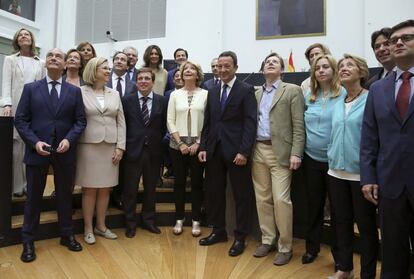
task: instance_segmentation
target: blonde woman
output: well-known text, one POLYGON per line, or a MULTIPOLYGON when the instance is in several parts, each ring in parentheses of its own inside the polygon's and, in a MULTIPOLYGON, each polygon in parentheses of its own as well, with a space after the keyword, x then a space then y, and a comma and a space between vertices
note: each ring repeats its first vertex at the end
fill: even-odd
POLYGON ((192 235, 196 237, 201 234, 200 223, 200 215, 202 200, 203 170, 203 166, 197 157, 199 148, 201 132, 203 126, 204 116, 204 112, 207 100, 207 91, 199 87, 203 81, 203 73, 200 66, 196 63, 187 61, 181 65, 180 70, 181 79, 184 81, 184 87, 180 89, 173 91, 170 96, 167 113, 167 125, 170 133, 171 133, 170 150, 175 176, 174 192, 175 196, 176 218, 176 223, 173 229, 173 233, 177 235, 182 233, 184 220, 185 191, 187 174, 189 169, 191 176, 191 192, 192 214, 192 235))
POLYGON ((119 168, 119 164, 125 149, 125 143, 126 132, 124 115, 121 100, 118 92, 105 86, 110 77, 110 70, 107 59, 101 58, 92 58, 88 63, 84 69, 83 78, 85 85, 81 87, 87 121, 87 127, 79 139, 76 176, 75 183, 82 186, 82 206, 84 221, 84 239, 86 243, 91 244, 95 243, 95 238, 94 234, 102 236, 108 239, 116 239, 117 235, 111 232, 105 225, 105 220, 111 188, 118 184, 119 168), (96 208, 96 226, 93 230, 92 218, 96 208))
MULTIPOLYGON (((314 261, 320 250, 320 245, 323 225, 325 201, 327 193, 328 169, 328 162, 327 151, 332 125, 332 117, 334 106, 345 94, 345 90, 341 87, 339 79, 337 64, 334 58, 329 55, 320 55, 315 58, 311 68, 310 90, 305 93, 305 110, 304 117, 306 133, 306 139, 304 161, 305 185, 308 217, 307 224, 308 222, 306 237, 306 251, 302 258, 302 264, 308 264, 314 261)), ((335 244, 333 243, 332 251, 335 259, 335 244)))

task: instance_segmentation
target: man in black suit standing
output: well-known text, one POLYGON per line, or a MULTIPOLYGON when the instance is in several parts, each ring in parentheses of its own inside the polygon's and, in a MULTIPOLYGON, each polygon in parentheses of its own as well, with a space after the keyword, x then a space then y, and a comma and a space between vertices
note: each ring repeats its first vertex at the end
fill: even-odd
POLYGON ((395 65, 390 52, 390 48, 389 37, 391 33, 391 28, 386 27, 372 33, 371 38, 371 46, 374 52, 375 56, 377 60, 383 67, 380 71, 372 76, 366 83, 365 88, 369 89, 372 83, 383 78, 390 72, 394 69, 395 65))
MULTIPOLYGON (((136 92, 135 80, 130 80, 128 76, 129 59, 127 54, 118 50, 113 56, 113 67, 111 72, 111 76, 106 86, 107 86, 116 90, 119 92, 121 98, 136 92)), ((122 177, 120 177, 118 185, 113 188, 111 195, 111 204, 118 208, 118 209, 122 209, 122 199, 121 199, 123 183, 122 177)), ((121 160, 120 167, 122 173, 123 164, 121 160)))
POLYGON ((199 245, 210 245, 220 242, 227 241, 227 234, 225 229, 226 183, 227 174, 229 174, 236 206, 236 228, 234 232, 235 239, 229 251, 229 256, 237 256, 244 252, 245 246, 245 239, 251 228, 251 217, 254 195, 251 173, 251 161, 250 157, 255 140, 257 123, 257 103, 253 87, 236 78, 235 73, 238 67, 236 54, 231 51, 225 51, 218 57, 218 69, 221 82, 221 86, 216 86, 209 90, 200 147, 199 158, 201 162, 206 162, 206 182, 207 213, 209 224, 213 225, 212 233, 199 241, 199 245))
POLYGON ((414 20, 407 20, 392 27, 389 39, 391 55, 396 64, 396 69, 384 78, 372 84, 366 103, 362 127, 360 155, 361 182, 363 195, 366 199, 378 206, 381 231, 381 245, 382 255, 381 278, 410 278, 410 256, 409 233, 414 214, 414 182, 411 168, 414 164, 414 101, 412 97, 414 93, 414 20))
POLYGON ((62 75, 65 64, 65 53, 61 50, 56 48, 49 51, 46 56, 47 75, 44 79, 25 85, 15 114, 15 127, 26 145, 24 160, 27 176, 27 198, 24 211, 24 220, 22 231, 23 251, 21 257, 22 262, 30 262, 36 259, 34 243, 34 234, 39 224, 41 203, 50 164, 53 168, 57 210, 58 214, 61 239, 59 243, 72 251, 82 251, 82 246, 75 240, 72 221, 72 185, 75 170, 76 152, 76 142, 86 126, 86 121, 84 107, 80 89, 62 80, 62 75))
POLYGON ((211 69, 213 74, 213 78, 208 80, 203 83, 202 88, 209 90, 213 87, 220 84, 220 80, 218 72, 217 63, 218 65, 218 58, 214 58, 211 62, 211 69))
POLYGON ((126 140, 127 138, 126 150, 124 154, 122 171, 123 187, 122 196, 123 208, 126 218, 126 236, 130 238, 135 236, 137 223, 136 214, 136 202, 137 187, 139 183, 141 175, 143 175, 144 191, 144 197, 141 215, 142 227, 153 233, 161 233, 160 229, 155 225, 155 207, 156 185, 162 160, 162 140, 166 130, 166 119, 167 103, 164 97, 152 92, 155 76, 150 68, 140 68, 137 73, 137 85, 138 91, 123 98, 122 100, 127 130, 126 140))
POLYGON ((128 79, 134 83, 136 81, 136 77, 137 71, 136 65, 138 61, 138 53, 137 49, 131 46, 130 46, 123 48, 123 52, 127 55, 128 59, 129 65, 127 72, 127 79, 128 79))
MULTIPOLYGON (((177 66, 176 68, 179 69, 182 63, 188 60, 188 51, 182 48, 179 48, 174 51, 174 59, 177 66)), ((168 91, 174 88, 175 87, 174 82, 174 77, 175 69, 172 69, 168 71, 168 77, 167 81, 166 90, 164 91, 168 91)))

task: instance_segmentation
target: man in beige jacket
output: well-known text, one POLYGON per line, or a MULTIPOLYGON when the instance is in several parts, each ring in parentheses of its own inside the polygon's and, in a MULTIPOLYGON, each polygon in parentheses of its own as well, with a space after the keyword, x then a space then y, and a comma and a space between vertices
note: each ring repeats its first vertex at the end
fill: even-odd
POLYGON ((255 148, 253 154, 252 174, 255 192, 257 208, 262 236, 262 243, 254 253, 254 257, 263 257, 276 248, 277 231, 279 233, 278 246, 278 252, 273 262, 276 265, 283 265, 288 263, 292 256, 292 225, 293 221, 292 206, 290 195, 290 187, 292 171, 298 169, 301 163, 305 140, 304 121, 304 98, 300 87, 292 84, 282 82, 281 78, 284 68, 283 59, 276 53, 271 53, 265 58, 263 70, 266 82, 256 93, 258 108, 258 125, 255 148))

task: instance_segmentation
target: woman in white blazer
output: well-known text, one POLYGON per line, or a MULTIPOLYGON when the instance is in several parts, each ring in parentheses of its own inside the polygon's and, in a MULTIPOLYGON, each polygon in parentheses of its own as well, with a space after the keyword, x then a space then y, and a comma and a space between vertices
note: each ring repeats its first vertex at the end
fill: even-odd
POLYGON ((200 218, 202 199, 203 171, 203 165, 198 159, 198 154, 201 132, 203 126, 204 116, 204 112, 207 101, 207 90, 199 88, 203 81, 203 73, 199 65, 190 61, 186 61, 181 65, 180 70, 181 77, 184 82, 184 87, 174 91, 170 95, 167 113, 167 124, 170 134, 171 132, 170 151, 175 175, 174 192, 175 196, 176 218, 176 224, 172 232, 177 235, 182 233, 184 220, 185 190, 188 171, 190 169, 191 181, 192 224, 192 236, 198 236, 201 234, 200 225, 200 218))
MULTIPOLYGON (((45 76, 46 72, 43 61, 36 55, 37 52, 35 44, 35 39, 32 32, 26 28, 22 28, 15 33, 12 43, 15 53, 5 57, 3 68, 3 76, 1 96, 0 101, 3 108, 2 116, 13 117, 25 84, 41 79, 45 76)), ((13 195, 16 197, 22 196, 25 192, 26 180, 25 168, 23 163, 24 151, 25 145, 18 134, 14 129, 13 138, 13 195)))
POLYGON ((119 170, 119 163, 125 150, 126 138, 126 133, 125 120, 121 100, 118 92, 105 86, 110 78, 110 71, 107 60, 103 58, 97 57, 91 59, 86 66, 83 73, 83 78, 85 85, 81 87, 82 94, 87 121, 87 126, 78 141, 76 172, 75 184, 82 187, 82 208, 84 220, 84 239, 86 243, 91 244, 95 243, 95 234, 102 236, 108 239, 116 239, 117 235, 111 232, 105 225, 105 220, 111 188, 118 184, 119 170), (96 226, 93 230, 93 216, 96 207, 96 226))

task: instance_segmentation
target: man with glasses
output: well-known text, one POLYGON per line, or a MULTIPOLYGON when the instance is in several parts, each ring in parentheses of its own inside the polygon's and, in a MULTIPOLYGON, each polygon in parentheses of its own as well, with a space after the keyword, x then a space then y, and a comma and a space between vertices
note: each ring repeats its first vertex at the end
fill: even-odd
POLYGON ((371 38, 371 46, 374 52, 375 56, 377 60, 383 67, 380 71, 372 76, 367 82, 365 86, 368 90, 372 84, 376 81, 381 79, 388 75, 392 71, 395 66, 395 64, 391 56, 390 49, 389 37, 391 33, 391 28, 386 27, 372 33, 371 38))
POLYGON ((410 278, 409 269, 410 256, 409 235, 410 227, 414 212, 414 183, 412 167, 414 163, 414 103, 412 99, 414 92, 414 20, 407 20, 392 27, 389 40, 391 56, 396 65, 396 70, 371 86, 366 105, 362 127, 361 147, 360 151, 361 183, 364 196, 374 204, 378 204, 381 228, 382 256, 381 278, 410 278))

